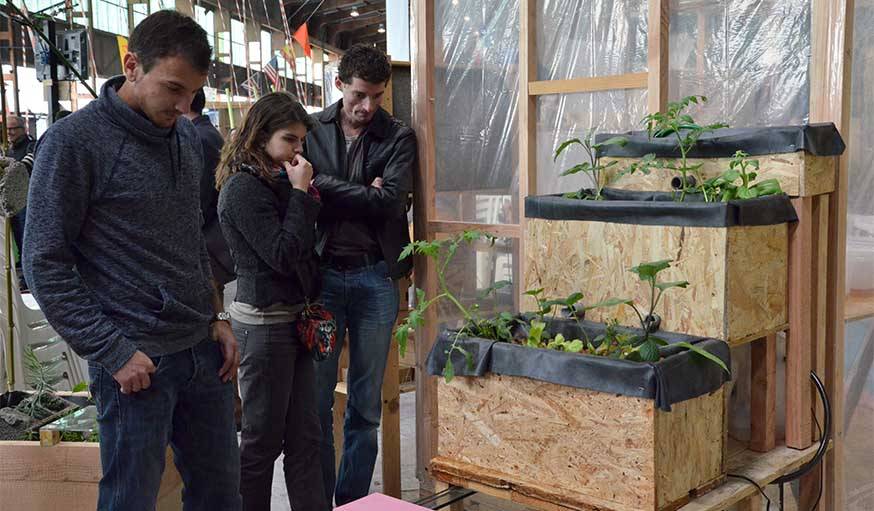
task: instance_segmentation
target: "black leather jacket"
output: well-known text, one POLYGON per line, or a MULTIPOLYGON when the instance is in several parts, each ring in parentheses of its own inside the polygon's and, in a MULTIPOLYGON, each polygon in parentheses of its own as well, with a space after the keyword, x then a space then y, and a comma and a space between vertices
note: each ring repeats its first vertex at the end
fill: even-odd
POLYGON ((372 221, 379 245, 392 278, 399 278, 408 274, 412 268, 412 260, 397 261, 401 251, 410 241, 406 211, 414 173, 417 163, 417 143, 413 130, 380 108, 363 134, 364 165, 361 176, 348 176, 345 159, 345 139, 340 124, 339 114, 342 104, 341 100, 322 111, 311 116, 315 127, 306 137, 305 156, 311 163, 316 174, 314 183, 321 195, 323 204, 318 221, 318 252, 323 249, 332 224, 340 219, 366 219, 372 221), (382 189, 369 186, 377 176, 383 179, 382 189))

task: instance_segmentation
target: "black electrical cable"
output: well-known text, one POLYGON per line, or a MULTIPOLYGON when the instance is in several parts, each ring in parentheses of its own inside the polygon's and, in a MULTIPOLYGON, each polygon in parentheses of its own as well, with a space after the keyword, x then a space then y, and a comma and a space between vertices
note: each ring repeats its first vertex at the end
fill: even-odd
POLYGON ((770 511, 771 501, 764 491, 764 490, 757 482, 750 478, 742 475, 726 473, 726 477, 738 478, 746 481, 754 485, 759 492, 764 498, 767 502, 766 511, 770 511))
POLYGON ((812 370, 810 376, 816 387, 820 397, 823 406, 824 418, 824 424, 823 433, 821 436, 819 448, 813 458, 795 471, 780 477, 770 483, 780 485, 794 480, 806 474, 818 464, 828 449, 828 444, 831 437, 831 412, 830 403, 823 384, 819 377, 812 370))

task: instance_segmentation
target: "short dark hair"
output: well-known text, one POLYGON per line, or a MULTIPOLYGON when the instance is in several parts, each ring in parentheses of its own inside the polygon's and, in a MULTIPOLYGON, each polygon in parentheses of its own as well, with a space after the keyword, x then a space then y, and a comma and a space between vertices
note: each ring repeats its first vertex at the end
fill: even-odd
POLYGON ((387 83, 391 76, 391 64, 387 55, 381 50, 374 47, 358 44, 349 49, 342 57, 339 67, 339 78, 343 83, 350 84, 356 77, 373 84, 387 83))
POLYGON ((204 73, 208 71, 212 55, 212 51, 205 30, 191 18, 178 12, 170 10, 161 10, 150 15, 138 24, 131 35, 128 45, 128 51, 135 54, 143 67, 144 72, 148 73, 158 60, 162 58, 177 56, 183 57, 195 68, 204 73))
POLYGON ((205 108, 206 100, 205 94, 203 88, 200 88, 195 94, 191 104, 190 109, 192 113, 201 114, 204 108, 205 108))

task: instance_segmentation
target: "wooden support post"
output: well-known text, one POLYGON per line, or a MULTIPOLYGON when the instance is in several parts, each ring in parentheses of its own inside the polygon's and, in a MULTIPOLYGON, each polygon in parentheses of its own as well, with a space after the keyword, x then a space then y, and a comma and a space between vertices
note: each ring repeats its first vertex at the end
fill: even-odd
POLYGON ((649 13, 648 24, 648 111, 651 113, 663 111, 667 104, 668 92, 669 42, 670 10, 670 0, 648 0, 649 13))
POLYGON ((383 493, 396 498, 401 498, 401 453, 400 438, 399 357, 397 343, 392 340, 384 375, 382 390, 382 461, 383 493))
MULTIPOLYGON (((826 312, 826 372, 824 380, 831 404, 833 417, 832 448, 825 456, 825 484, 822 508, 830 510, 844 510, 844 422, 840 419, 844 414, 844 326, 847 203, 849 150, 838 159, 835 191, 831 195, 828 206, 828 244, 826 312)), ((813 0, 811 7, 810 118, 810 122, 835 122, 845 142, 850 142, 850 103, 852 83, 852 65, 855 0, 813 0)))
POLYGON ((751 344, 751 376, 752 380, 751 389, 751 432, 750 449, 757 452, 767 452, 775 448, 777 423, 776 411, 777 375, 776 369, 777 355, 777 344, 776 335, 771 335, 758 339, 751 344))
MULTIPOLYGON (((811 271, 814 276, 815 284, 814 302, 812 310, 813 316, 813 336, 811 344, 812 353, 811 367, 818 376, 825 381, 826 373, 827 291, 828 245, 828 236, 829 228, 828 224, 829 200, 829 195, 819 195, 814 197, 813 206, 814 236, 813 235, 814 257, 811 271)), ((822 427, 824 420, 824 412, 821 400, 813 393, 816 422, 822 427)), ((814 427, 812 433, 813 441, 818 441, 820 435, 814 427)))
POLYGON ((792 199, 798 216, 798 222, 790 226, 789 269, 789 320, 790 328, 787 334, 786 363, 786 445, 800 450, 812 445, 813 431, 811 414, 812 396, 812 387, 809 374, 811 369, 811 349, 813 333, 814 315, 812 307, 814 300, 815 280, 811 270, 811 262, 814 254, 813 245, 814 217, 812 196, 792 199))
MULTIPOLYGON (((416 239, 430 239, 428 222, 435 219, 436 160, 435 149, 434 99, 435 91, 434 75, 435 63, 435 50, 434 27, 435 21, 434 0, 412 0, 410 10, 412 67, 411 65, 412 126, 417 135, 419 157, 418 174, 415 178, 414 209, 414 234, 416 239)), ((426 314, 424 327, 416 331, 416 373, 421 376, 416 378, 417 397, 416 402, 416 416, 417 474, 419 479, 427 485, 427 470, 431 459, 437 454, 437 394, 436 379, 427 375, 425 370, 427 356, 436 338, 436 312, 431 307, 426 314)), ((433 263, 424 257, 416 257, 414 274, 417 287, 424 290, 428 296, 436 296, 437 281, 433 263)))

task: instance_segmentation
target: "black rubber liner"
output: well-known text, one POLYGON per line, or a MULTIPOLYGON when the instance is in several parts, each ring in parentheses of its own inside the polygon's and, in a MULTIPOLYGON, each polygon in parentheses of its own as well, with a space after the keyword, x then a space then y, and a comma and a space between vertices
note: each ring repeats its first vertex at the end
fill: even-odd
MULTIPOLYGON (((473 356, 474 368, 469 369, 464 356, 456 350, 451 356, 456 376, 481 377, 488 373, 522 377, 572 387, 593 390, 606 393, 654 400, 659 409, 670 411, 671 405, 715 391, 729 380, 729 375, 715 363, 682 348, 667 346, 660 348, 663 358, 655 363, 637 362, 545 349, 537 349, 504 342, 466 337, 459 341, 459 345, 473 356)), ((566 339, 593 339, 604 332, 606 325, 589 321, 555 320, 549 322, 547 330, 552 333, 562 333, 566 339)), ((726 343, 717 340, 659 331, 656 336, 670 343, 685 341, 694 344, 719 357, 730 368, 730 349, 726 343)), ((432 375, 441 375, 455 332, 444 329, 427 358, 427 371, 432 375)), ((639 329, 621 328, 622 331, 640 333, 639 329)))
POLYGON ((525 199, 525 217, 555 220, 595 221, 626 224, 719 227, 769 225, 798 221, 789 197, 784 194, 735 201, 706 203, 694 195, 687 194, 684 203, 673 200, 678 192, 636 192, 609 188, 602 191, 605 200, 586 200, 565 198, 560 195, 530 196, 525 199))
MULTIPOLYGON (((817 156, 836 156, 844 153, 845 145, 834 123, 820 123, 815 124, 788 126, 748 128, 726 128, 702 135, 686 157, 693 158, 731 158, 737 150, 742 150, 751 155, 783 154, 804 151, 817 156)), ((650 139, 646 131, 632 131, 632 132, 596 135, 596 142, 601 142, 609 138, 622 135, 628 138, 628 143, 622 147, 615 145, 606 146, 599 151, 599 155, 617 157, 639 157, 651 153, 663 158, 680 157, 676 136, 650 139)))

